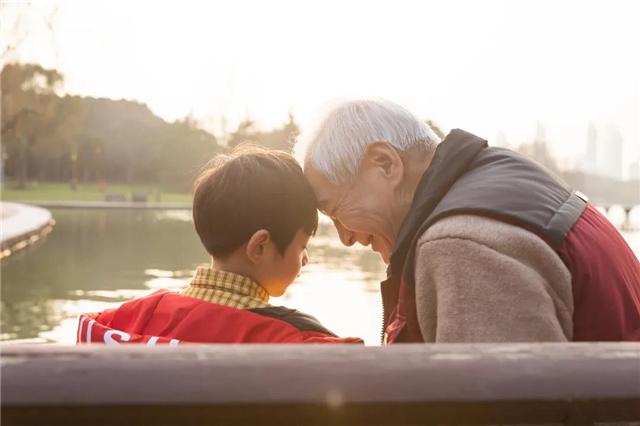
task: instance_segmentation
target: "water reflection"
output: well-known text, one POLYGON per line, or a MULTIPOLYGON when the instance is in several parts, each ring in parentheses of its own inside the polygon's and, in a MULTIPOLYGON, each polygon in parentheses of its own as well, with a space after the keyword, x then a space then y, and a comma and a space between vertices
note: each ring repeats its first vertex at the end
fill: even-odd
MULTIPOLYGON (((208 258, 193 228, 189 211, 59 210, 52 211, 57 223, 55 229, 37 249, 2 261, 1 314, 2 340, 22 340, 64 343, 74 343, 78 313, 97 311, 115 307, 125 301, 142 296, 161 288, 177 291, 186 286, 196 267, 209 264, 208 258)), ((379 282, 384 276, 385 268, 378 255, 363 248, 348 249, 341 245, 331 225, 324 222, 309 247, 311 262, 283 298, 271 300, 275 304, 282 304, 311 313, 340 335, 358 335, 375 345, 379 336, 380 311, 379 282)))

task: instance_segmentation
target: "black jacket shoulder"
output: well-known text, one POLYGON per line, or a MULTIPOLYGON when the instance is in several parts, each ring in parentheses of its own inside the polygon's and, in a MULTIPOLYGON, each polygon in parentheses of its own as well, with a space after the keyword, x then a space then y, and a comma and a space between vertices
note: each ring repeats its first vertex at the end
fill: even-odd
POLYGON ((309 331, 322 333, 332 337, 338 337, 338 336, 326 328, 314 317, 296 310, 284 307, 269 307, 265 308, 260 308, 248 309, 249 312, 284 321, 292 325, 302 331, 309 331))

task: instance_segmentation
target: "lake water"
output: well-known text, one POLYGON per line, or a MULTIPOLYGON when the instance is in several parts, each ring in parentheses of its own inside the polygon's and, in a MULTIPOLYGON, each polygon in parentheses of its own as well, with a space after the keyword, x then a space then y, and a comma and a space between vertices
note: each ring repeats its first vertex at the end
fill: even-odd
MULTIPOLYGON (((35 247, 16 254, 2 261, 1 312, 1 337, 2 341, 30 342, 75 343, 78 314, 82 312, 94 312, 115 307, 128 300, 145 295, 160 288, 179 290, 187 285, 196 267, 209 265, 209 260, 193 228, 189 211, 113 210, 76 210, 52 209, 56 224, 52 233, 35 247)), ((325 326, 341 336, 360 336, 370 345, 380 344, 381 310, 379 283, 385 276, 386 267, 378 255, 361 246, 346 248, 340 242, 331 224, 323 222, 318 233, 309 246, 310 263, 283 297, 270 300, 273 304, 291 307, 316 316, 325 326)), ((640 232, 622 233, 638 255, 640 251, 640 232)))

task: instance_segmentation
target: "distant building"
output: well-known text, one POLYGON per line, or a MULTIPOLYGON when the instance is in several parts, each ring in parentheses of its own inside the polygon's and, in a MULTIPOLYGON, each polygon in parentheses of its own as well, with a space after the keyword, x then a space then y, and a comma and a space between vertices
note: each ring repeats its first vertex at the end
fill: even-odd
POLYGON ((640 161, 635 161, 630 165, 629 170, 629 177, 628 175, 629 180, 640 180, 640 161))
POLYGON ((532 157, 535 161, 552 170, 556 170, 556 167, 554 159, 551 156, 548 150, 548 144, 546 134, 546 130, 544 126, 541 122, 536 123, 536 128, 535 137, 533 143, 533 150, 532 157))
POLYGON ((586 152, 581 170, 588 174, 603 176, 619 180, 623 179, 623 162, 624 142, 622 134, 618 128, 612 123, 605 128, 598 129, 591 120, 588 124, 586 142, 586 152))
POLYGON ((546 138, 546 131, 542 123, 538 122, 536 126, 535 139, 531 142, 521 144, 515 148, 516 151, 532 159, 538 163, 553 171, 557 171, 557 164, 548 149, 548 144, 546 138))
POLYGON ((536 125, 536 131, 534 140, 533 155, 534 160, 542 164, 543 164, 546 157, 547 150, 546 141, 546 131, 544 127, 540 121, 536 125))
POLYGON ((605 130, 600 146, 601 150, 602 166, 602 171, 605 176, 617 179, 622 179, 623 150, 624 146, 623 136, 617 127, 612 124, 610 124, 605 130))
POLYGON ((594 124, 590 121, 588 125, 587 134, 587 147, 586 154, 585 163, 582 168, 584 172, 591 174, 598 174, 598 147, 597 130, 594 124))

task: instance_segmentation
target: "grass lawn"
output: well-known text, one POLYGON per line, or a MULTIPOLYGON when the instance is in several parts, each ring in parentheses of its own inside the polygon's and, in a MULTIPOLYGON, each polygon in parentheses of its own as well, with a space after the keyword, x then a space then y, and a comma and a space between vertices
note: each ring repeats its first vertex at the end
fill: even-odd
MULTIPOLYGON (((77 189, 73 192, 68 183, 44 183, 32 184, 25 190, 13 189, 15 183, 11 182, 4 182, 0 194, 2 200, 9 201, 105 201, 105 193, 99 191, 97 184, 78 184, 77 189)), ((106 192, 113 193, 123 193, 128 200, 130 200, 132 192, 144 193, 148 194, 148 202, 154 202, 155 198, 152 194, 154 188, 150 186, 107 185, 106 192)), ((191 203, 192 199, 191 195, 187 193, 161 192, 161 202, 187 203, 191 203)))

